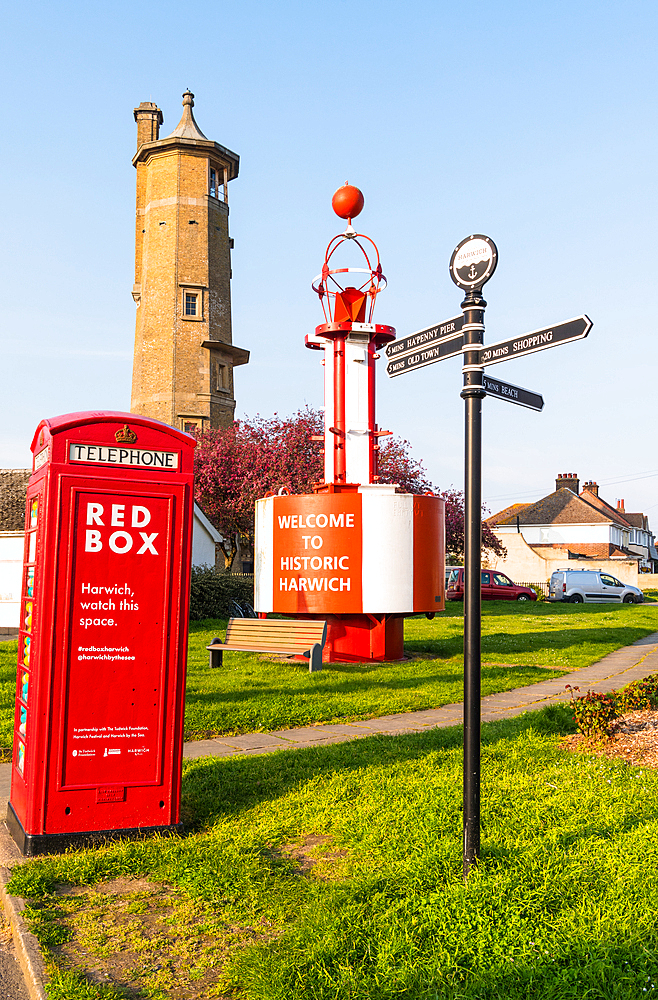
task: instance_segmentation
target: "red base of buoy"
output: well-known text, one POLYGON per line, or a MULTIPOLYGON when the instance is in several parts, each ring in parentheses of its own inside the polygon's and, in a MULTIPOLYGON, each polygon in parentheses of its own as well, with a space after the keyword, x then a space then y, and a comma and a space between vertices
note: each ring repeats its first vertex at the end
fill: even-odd
POLYGON ((389 614, 359 614, 357 615, 305 615, 300 617, 317 619, 321 618, 327 621, 327 639, 323 653, 323 662, 380 662, 398 660, 404 658, 404 616, 389 614))

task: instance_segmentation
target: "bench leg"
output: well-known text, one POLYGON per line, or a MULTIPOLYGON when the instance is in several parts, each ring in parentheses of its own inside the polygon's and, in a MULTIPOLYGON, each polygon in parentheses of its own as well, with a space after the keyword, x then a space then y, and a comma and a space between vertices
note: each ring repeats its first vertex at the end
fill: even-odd
POLYGON ((220 649, 216 650, 210 650, 209 655, 209 668, 221 668, 223 665, 223 651, 220 649))
POLYGON ((322 669, 322 647, 319 643, 315 643, 310 651, 309 666, 309 672, 314 672, 322 669))

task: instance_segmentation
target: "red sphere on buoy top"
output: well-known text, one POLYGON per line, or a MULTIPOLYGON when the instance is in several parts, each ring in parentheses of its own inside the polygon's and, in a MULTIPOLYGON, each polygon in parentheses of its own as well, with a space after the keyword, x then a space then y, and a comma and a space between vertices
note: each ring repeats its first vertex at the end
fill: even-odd
POLYGON ((364 197, 361 191, 356 187, 347 182, 335 192, 332 199, 332 206, 335 213, 342 219, 350 220, 359 215, 364 206, 364 197))

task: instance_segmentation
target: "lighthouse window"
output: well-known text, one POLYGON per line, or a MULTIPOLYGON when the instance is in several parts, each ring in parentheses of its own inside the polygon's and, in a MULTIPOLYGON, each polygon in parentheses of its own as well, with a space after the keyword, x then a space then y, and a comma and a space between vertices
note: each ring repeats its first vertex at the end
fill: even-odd
POLYGON ((213 374, 214 390, 217 391, 227 390, 228 386, 227 371, 226 365, 217 363, 213 363, 213 374))
POLYGON ((204 314, 203 291, 200 286, 183 284, 180 294, 180 315, 183 320, 190 321, 203 322, 204 318, 204 314))
POLYGON ((211 196, 219 200, 226 201, 226 195, 224 183, 225 181, 225 171, 221 168, 209 167, 209 190, 211 196))

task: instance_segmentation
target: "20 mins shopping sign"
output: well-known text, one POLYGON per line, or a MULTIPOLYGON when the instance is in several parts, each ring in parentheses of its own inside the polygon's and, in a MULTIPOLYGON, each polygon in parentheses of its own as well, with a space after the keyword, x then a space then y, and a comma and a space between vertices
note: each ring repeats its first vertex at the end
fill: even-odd
MULTIPOLYGON (((593 324, 587 315, 583 315, 553 326, 544 328, 512 339, 478 347, 479 357, 475 367, 488 366, 578 340, 586 338, 593 324)), ((468 350, 473 350, 472 345, 468 350)))

